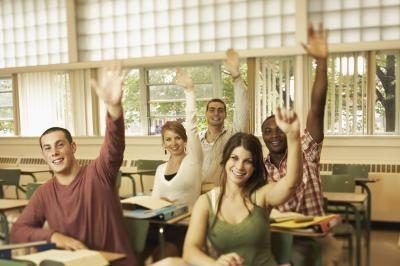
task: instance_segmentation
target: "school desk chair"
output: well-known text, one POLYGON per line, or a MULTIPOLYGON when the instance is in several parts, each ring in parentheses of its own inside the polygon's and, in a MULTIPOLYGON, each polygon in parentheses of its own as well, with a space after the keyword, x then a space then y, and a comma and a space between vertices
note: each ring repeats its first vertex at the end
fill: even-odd
MULTIPOLYGON (((154 170, 151 172, 145 174, 148 175, 154 176, 156 172, 157 167, 162 164, 166 162, 162 160, 150 160, 140 159, 135 161, 135 165, 138 171, 139 170, 154 170)), ((143 176, 141 173, 140 177, 140 181, 142 193, 144 193, 144 185, 143 180, 143 176)))
POLYGON ((360 205, 356 206, 363 217, 363 221, 365 225, 366 243, 365 241, 368 253, 370 249, 370 238, 371 216, 372 193, 367 184, 368 179, 369 175, 369 165, 363 164, 334 164, 332 170, 332 174, 346 174, 354 178, 356 186, 361 187, 361 192, 367 194, 367 201, 366 206, 360 205))
MULTIPOLYGON (((25 190, 20 186, 19 181, 20 183, 21 170, 19 169, 0 169, 0 179, 3 190, 5 186, 14 186, 15 190, 16 198, 19 199, 19 191, 21 191, 25 193, 25 190)), ((4 196, 4 191, 1 192, 3 193, 0 193, 4 196)))
MULTIPOLYGON (((348 207, 329 205, 327 200, 328 199, 324 198, 324 208, 325 212, 330 212, 343 214, 345 217, 345 223, 340 224, 334 227, 331 232, 335 237, 344 238, 347 240, 348 252, 348 260, 351 266, 352 265, 353 257, 353 236, 355 233, 353 226, 348 222, 351 211, 348 207)), ((351 176, 347 175, 321 175, 322 187, 323 192, 331 192, 354 193, 355 189, 355 181, 351 176)))

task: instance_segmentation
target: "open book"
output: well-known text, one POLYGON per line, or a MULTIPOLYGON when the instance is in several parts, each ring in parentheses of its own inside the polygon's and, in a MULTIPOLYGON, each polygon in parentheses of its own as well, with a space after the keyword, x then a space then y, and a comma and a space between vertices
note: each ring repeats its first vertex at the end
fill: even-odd
POLYGON ((159 220, 166 221, 173 218, 188 212, 188 206, 185 204, 176 204, 163 200, 149 196, 136 196, 122 200, 121 200, 124 216, 127 217, 139 219, 155 219, 159 220))
POLYGON ((105 266, 110 264, 99 252, 91 250, 86 250, 84 249, 75 251, 63 250, 52 249, 44 251, 27 255, 18 256, 13 259, 32 262, 36 265, 43 266, 80 266, 84 265, 99 266, 105 266))

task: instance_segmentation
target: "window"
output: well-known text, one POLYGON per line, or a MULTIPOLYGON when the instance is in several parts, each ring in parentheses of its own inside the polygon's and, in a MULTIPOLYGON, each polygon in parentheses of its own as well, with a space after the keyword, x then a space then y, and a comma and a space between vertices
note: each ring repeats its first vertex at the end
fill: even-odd
MULTIPOLYGON (((367 58, 365 53, 348 53, 346 54, 335 54, 330 56, 328 60, 328 88, 326 105, 325 124, 325 132, 330 135, 363 135, 367 134, 367 58)), ((313 82, 314 78, 316 65, 313 65, 313 82)))
POLYGON ((14 0, 12 1, 0 1, 0 12, 1 16, 0 23, 0 67, 8 67, 38 65, 64 63, 68 62, 68 49, 66 11, 66 0, 33 0, 29 1, 21 0, 14 0))
POLYGON ((43 131, 50 127, 55 126, 64 127, 70 129, 72 134, 74 133, 69 122, 68 116, 71 114, 71 109, 68 103, 70 99, 68 72, 39 72, 37 73, 24 73, 18 75, 19 92, 20 96, 19 100, 21 128, 21 136, 37 136, 41 135, 43 131))
POLYGON ((12 79, 10 78, 0 78, 0 136, 6 136, 14 134, 14 126, 13 105, 13 100, 12 79))
POLYGON ((162 56, 223 51, 231 47, 238 49, 250 49, 270 47, 295 47, 295 12, 296 0, 281 1, 277 0, 208 1, 193 0, 189 1, 177 0, 172 1, 162 0, 121 0, 117 1, 79 0, 77 4, 77 18, 79 59, 83 61, 101 60, 117 58, 124 58, 162 56))
MULTIPOLYGON (((124 85, 124 94, 123 101, 126 132, 126 136, 139 136, 156 135, 160 134, 162 125, 167 121, 173 120, 184 121, 185 117, 185 97, 183 89, 175 85, 175 74, 176 68, 168 67, 164 68, 138 69, 131 69, 128 73, 124 85)), ((204 115, 207 102, 213 98, 220 98, 225 101, 227 108, 227 118, 224 124, 228 125, 231 124, 233 119, 234 101, 233 87, 230 75, 225 72, 218 61, 207 65, 193 66, 183 66, 183 68, 193 79, 196 91, 197 107, 197 117, 199 130, 206 128, 206 121, 204 115)), ((100 115, 101 131, 104 135, 105 125, 102 118, 105 113, 104 105, 100 101, 100 115)), ((246 72, 247 68, 246 64, 242 63, 240 69, 243 79, 246 80, 246 72)))
POLYGON ((400 132, 400 92, 397 85, 399 83, 400 73, 399 63, 400 61, 400 51, 395 52, 380 52, 376 54, 376 73, 375 92, 374 123, 374 134, 391 134, 400 132))
POLYGON ((342 1, 320 0, 308 0, 308 14, 311 21, 316 24, 322 22, 327 30, 329 28, 329 43, 340 43, 363 42, 385 40, 400 40, 400 4, 398 0, 362 0, 342 1))
MULTIPOLYGON (((374 135, 399 134, 399 106, 400 98, 397 86, 399 76, 399 52, 380 52, 363 52, 339 54, 334 54, 329 57, 328 64, 328 89, 325 119, 325 130, 328 135, 374 135), (369 63, 373 66, 370 68, 366 67, 369 63), (374 77, 368 80, 367 76, 374 77), (375 82, 370 85, 369 82, 375 82)), ((312 71, 315 72, 315 64, 312 71)))
POLYGON ((256 87, 256 105, 255 116, 256 126, 255 131, 257 135, 261 135, 261 126, 263 121, 269 116, 275 112, 276 107, 283 106, 293 108, 294 106, 294 64, 295 60, 294 57, 271 57, 267 58, 263 58, 259 60, 260 72, 256 87))
MULTIPOLYGON (((184 121, 185 117, 185 97, 183 88, 174 85, 175 75, 176 68, 170 68, 166 69, 152 69, 148 70, 148 81, 147 86, 149 90, 149 111, 150 135, 159 134, 162 126, 166 121, 173 120, 177 120, 184 121)), ((223 94, 218 89, 221 79, 221 75, 213 75, 216 73, 220 73, 220 67, 216 65, 214 66, 206 66, 184 67, 185 70, 192 79, 194 83, 197 103, 197 115, 199 124, 205 126, 204 114, 207 102, 211 99, 214 94, 217 97, 223 94)))

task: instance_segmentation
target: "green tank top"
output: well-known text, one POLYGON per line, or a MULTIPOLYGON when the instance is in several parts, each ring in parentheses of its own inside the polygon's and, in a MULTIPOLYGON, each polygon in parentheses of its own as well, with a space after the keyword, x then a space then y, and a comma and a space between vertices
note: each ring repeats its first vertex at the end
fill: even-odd
POLYGON ((209 217, 207 236, 213 247, 218 254, 224 254, 232 252, 235 252, 244 258, 244 266, 273 266, 277 265, 272 254, 270 241, 269 218, 266 214, 264 209, 255 205, 250 214, 242 221, 238 224, 231 224, 219 219, 215 216, 216 206, 216 190, 214 189, 207 194, 211 209, 209 217), (214 222, 214 218, 216 218, 215 224, 214 222))

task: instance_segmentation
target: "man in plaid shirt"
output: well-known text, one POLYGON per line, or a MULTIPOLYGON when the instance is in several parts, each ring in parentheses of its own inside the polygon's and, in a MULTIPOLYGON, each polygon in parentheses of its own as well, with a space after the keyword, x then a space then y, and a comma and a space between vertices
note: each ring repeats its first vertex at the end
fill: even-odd
MULTIPOLYGON (((275 206, 279 211, 284 212, 291 211, 301 213, 305 215, 314 216, 324 215, 320 173, 320 157, 324 136, 323 131, 324 113, 327 91, 327 57, 328 53, 326 37, 326 34, 321 24, 317 32, 310 24, 308 31, 309 40, 308 45, 302 45, 308 54, 312 56, 316 61, 317 68, 311 96, 311 107, 308 113, 306 125, 302 138, 303 162, 303 176, 302 180, 295 189, 294 193, 288 201, 279 206, 275 206)), ((265 120, 262 125, 262 137, 269 151, 269 156, 265 159, 265 163, 268 173, 268 182, 277 182, 286 175, 287 167, 287 141, 284 133, 280 130, 275 121, 275 117, 272 115, 265 120)), ((297 261, 294 265, 314 265, 314 254, 313 241, 317 242, 321 249, 322 265, 335 265, 337 259, 340 252, 340 248, 337 242, 330 233, 325 237, 311 240, 307 238, 295 237, 294 242, 294 249, 299 255, 292 255, 291 261, 295 256, 297 261)), ((282 260, 281 265, 287 262, 282 260)), ((280 236, 275 236, 277 240, 280 236)))
MULTIPOLYGON (((323 132, 324 111, 327 91, 327 56, 328 52, 327 47, 326 36, 322 26, 316 32, 311 25, 309 28, 309 41, 308 45, 302 45, 308 54, 315 58, 317 66, 315 79, 312 90, 311 101, 311 107, 308 113, 306 128, 302 137, 303 163, 303 175, 302 182, 297 186, 294 194, 287 202, 282 205, 276 207, 279 211, 284 212, 291 211, 313 216, 324 214, 319 165, 322 142, 324 137, 323 132)), ((265 120, 262 125, 262 137, 270 153, 264 162, 268 172, 268 182, 277 182, 286 175, 287 167, 287 142, 285 134, 280 130, 275 121, 275 117, 272 115, 265 120)))

